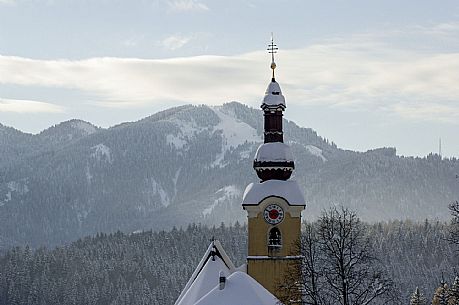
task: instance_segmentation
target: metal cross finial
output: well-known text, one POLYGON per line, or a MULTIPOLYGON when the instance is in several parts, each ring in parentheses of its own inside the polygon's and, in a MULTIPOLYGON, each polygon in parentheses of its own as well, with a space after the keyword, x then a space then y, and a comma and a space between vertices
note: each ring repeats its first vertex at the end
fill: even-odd
POLYGON ((271 66, 272 72, 272 80, 275 81, 275 76, 274 71, 276 67, 274 56, 275 53, 277 53, 278 48, 276 44, 274 44, 273 35, 273 33, 271 33, 271 42, 268 46, 268 53, 270 53, 272 58, 271 66))

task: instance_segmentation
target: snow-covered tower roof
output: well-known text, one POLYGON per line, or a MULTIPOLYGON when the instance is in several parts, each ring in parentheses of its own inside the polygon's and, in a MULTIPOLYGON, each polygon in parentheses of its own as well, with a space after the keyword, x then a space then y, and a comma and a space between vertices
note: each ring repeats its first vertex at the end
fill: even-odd
POLYGON ((275 80, 275 78, 272 78, 272 80, 269 84, 266 90, 261 106, 262 109, 277 109, 279 108, 284 109, 286 108, 285 99, 280 88, 280 86, 275 80))
POLYGON ((301 190, 299 186, 296 181, 269 180, 262 183, 250 183, 246 188, 243 197, 243 206, 257 205, 263 200, 269 197, 279 197, 283 198, 287 201, 289 205, 294 206, 305 206, 305 200, 301 190))

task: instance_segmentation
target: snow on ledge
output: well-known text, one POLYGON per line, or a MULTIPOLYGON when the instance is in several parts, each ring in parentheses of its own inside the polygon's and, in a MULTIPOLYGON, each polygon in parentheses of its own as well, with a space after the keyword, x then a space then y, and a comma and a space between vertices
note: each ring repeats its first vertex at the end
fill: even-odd
POLYGON ((285 181, 279 180, 270 180, 260 183, 252 183, 248 185, 244 192, 242 205, 257 205, 264 199, 272 196, 281 197, 285 199, 290 205, 295 206, 305 206, 305 202, 304 197, 301 191, 297 182, 292 180, 285 181))
POLYGON ((301 255, 296 255, 298 256, 247 256, 247 260, 295 260, 302 259, 305 257, 301 255))
POLYGON ((289 145, 279 142, 275 142, 271 143, 267 143, 261 144, 257 150, 255 157, 255 161, 293 161, 293 156, 289 145))

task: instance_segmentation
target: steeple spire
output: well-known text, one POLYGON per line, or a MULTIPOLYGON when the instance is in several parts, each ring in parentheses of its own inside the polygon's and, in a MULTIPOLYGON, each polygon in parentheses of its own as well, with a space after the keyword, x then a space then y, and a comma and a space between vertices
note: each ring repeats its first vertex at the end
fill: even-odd
POLYGON ((274 45, 273 33, 271 33, 271 42, 268 46, 268 53, 272 54, 271 55, 272 61, 271 60, 272 78, 273 83, 275 80, 275 70, 276 66, 274 54, 276 54, 278 49, 277 45, 275 43, 274 45))
POLYGON ((285 99, 279 85, 275 79, 275 69, 276 67, 274 55, 278 49, 272 38, 267 50, 271 55, 272 80, 269 84, 262 102, 261 107, 264 113, 264 143, 258 148, 254 162, 254 167, 259 178, 263 181, 275 179, 278 180, 289 180, 294 168, 294 163, 290 148, 289 146, 283 143, 283 112, 286 108, 285 99))

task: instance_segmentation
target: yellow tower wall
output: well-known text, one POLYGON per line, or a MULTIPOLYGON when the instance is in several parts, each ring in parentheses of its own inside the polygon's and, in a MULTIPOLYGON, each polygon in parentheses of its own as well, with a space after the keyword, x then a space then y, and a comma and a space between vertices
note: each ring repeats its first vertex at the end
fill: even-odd
POLYGON ((299 242, 301 231, 301 211, 305 208, 302 206, 289 206, 287 202, 283 199, 278 197, 270 197, 263 200, 259 205, 243 207, 248 211, 248 246, 247 269, 248 274, 256 280, 268 290, 275 295, 279 297, 278 287, 284 280, 289 271, 289 266, 299 259, 299 242), (274 226, 265 221, 263 215, 263 210, 270 204, 278 204, 284 211, 284 218, 282 222, 274 226), (276 227, 280 230, 282 238, 282 248, 273 250, 268 248, 268 233, 272 227, 276 227))

